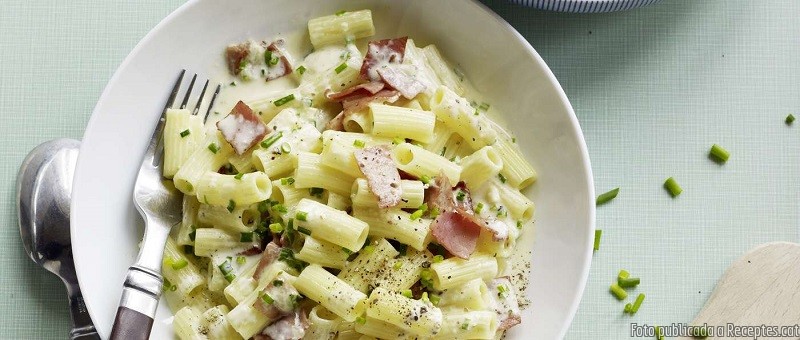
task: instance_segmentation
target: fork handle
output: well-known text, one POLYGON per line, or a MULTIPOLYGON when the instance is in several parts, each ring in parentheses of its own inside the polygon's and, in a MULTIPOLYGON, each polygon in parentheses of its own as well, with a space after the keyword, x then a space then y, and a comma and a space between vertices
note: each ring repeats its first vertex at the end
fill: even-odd
POLYGON ((145 340, 149 338, 160 296, 163 283, 161 275, 149 269, 134 265, 130 267, 124 284, 122 295, 113 326, 110 339, 115 340, 145 340))

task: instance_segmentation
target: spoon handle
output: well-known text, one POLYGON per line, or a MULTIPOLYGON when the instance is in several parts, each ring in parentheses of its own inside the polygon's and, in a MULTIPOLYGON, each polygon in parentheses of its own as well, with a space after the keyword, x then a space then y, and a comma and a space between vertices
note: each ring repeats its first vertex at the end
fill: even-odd
POLYGON ((70 307, 72 323, 72 329, 70 332, 70 339, 75 340, 95 340, 100 338, 94 326, 83 299, 82 295, 78 289, 77 291, 70 294, 70 307))

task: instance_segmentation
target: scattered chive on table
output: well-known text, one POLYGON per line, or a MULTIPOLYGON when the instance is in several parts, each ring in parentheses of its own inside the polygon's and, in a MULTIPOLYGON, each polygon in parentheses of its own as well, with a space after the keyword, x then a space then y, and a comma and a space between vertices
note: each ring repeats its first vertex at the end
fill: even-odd
MULTIPOLYGON (((776 1, 718 0, 696 1, 665 0, 650 6, 625 12, 587 15, 542 12, 497 0, 483 0, 528 39, 552 69, 568 95, 583 128, 592 162, 598 194, 619 187, 619 196, 597 208, 597 228, 603 230, 601 248, 593 254, 593 264, 583 299, 567 339, 627 339, 631 322, 663 325, 690 321, 701 308, 724 268, 752 246, 771 241, 798 241, 800 166, 800 128, 787 117, 800 111, 800 46, 796 42, 796 13, 800 12, 800 2, 786 0, 776 1), (625 268, 642 280, 623 302, 617 301, 608 291, 620 268, 625 268), (733 155, 726 163, 718 163, 708 158, 710 146, 717 143, 733 155), (676 178, 685 191, 674 199, 661 187, 668 176, 676 178), (622 313, 627 302, 634 306, 641 292, 648 296, 634 315, 622 313)), ((0 10, 0 54, 6 63, 0 64, 0 132, 6 139, 0 146, 0 215, 4 224, 0 237, 3 259, 0 263, 0 311, 5 312, 4 337, 23 339, 64 339, 69 329, 66 294, 55 277, 34 265, 23 253, 16 225, 13 199, 16 170, 27 152, 43 141, 59 137, 80 138, 96 100, 117 66, 136 44, 160 20, 184 2, 175 0, 42 2, 10 0, 0 10)))

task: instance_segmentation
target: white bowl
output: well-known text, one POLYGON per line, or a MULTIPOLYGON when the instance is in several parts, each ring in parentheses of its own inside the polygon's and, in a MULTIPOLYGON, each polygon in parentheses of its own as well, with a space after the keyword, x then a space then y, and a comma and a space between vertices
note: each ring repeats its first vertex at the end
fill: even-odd
MULTIPOLYGON (((527 193, 537 203, 535 228, 525 232, 520 242, 533 248, 532 254, 524 254, 530 259, 529 308, 523 312, 523 323, 510 332, 510 338, 553 339, 563 337, 579 304, 589 270, 594 226, 594 196, 590 164, 579 124, 563 91, 545 63, 528 43, 504 21, 480 4, 469 0, 431 1, 343 0, 310 3, 291 0, 255 0, 219 1, 202 0, 188 2, 166 18, 143 39, 121 65, 102 94, 85 132, 75 175, 72 208, 72 240, 78 276, 89 311, 102 336, 109 335, 127 267, 135 260, 144 225, 132 205, 132 186, 148 140, 176 74, 182 68, 207 74, 222 66, 222 51, 226 44, 248 38, 271 37, 278 33, 304 29, 308 19, 346 9, 372 9, 379 37, 410 36, 422 43, 436 43, 447 57, 461 67, 476 86, 504 116, 500 117, 517 136, 518 142, 539 173, 539 179, 527 193)), ((154 339, 171 338, 170 311, 162 300, 152 334, 154 339)))

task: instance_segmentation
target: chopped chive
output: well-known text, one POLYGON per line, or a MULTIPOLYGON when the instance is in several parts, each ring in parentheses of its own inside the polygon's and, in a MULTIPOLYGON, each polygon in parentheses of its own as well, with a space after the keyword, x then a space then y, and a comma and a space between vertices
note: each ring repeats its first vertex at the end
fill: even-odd
POLYGON ((280 59, 280 58, 273 53, 271 56, 271 57, 268 62, 267 62, 269 66, 273 66, 277 65, 280 59))
POLYGON ((623 269, 619 272, 618 276, 618 280, 625 279, 629 278, 630 276, 629 272, 623 269))
POLYGON ((722 162, 726 162, 729 158, 730 157, 730 153, 722 147, 716 144, 713 144, 710 150, 710 155, 718 160, 722 162))
POLYGON ((464 191, 460 190, 459 190, 456 195, 456 199, 459 201, 464 201, 466 193, 464 191))
POLYGON ((309 189, 309 194, 313 196, 319 197, 323 194, 324 190, 324 189, 316 187, 313 187, 309 189))
POLYGON ((291 145, 287 144, 289 143, 285 143, 281 145, 281 152, 285 154, 287 154, 291 152, 291 145))
POLYGON ((274 210, 280 213, 286 213, 288 210, 285 206, 281 204, 276 204, 278 205, 274 205, 273 208, 274 210))
POLYGON ((307 221, 307 219, 308 213, 303 211, 297 211, 295 217, 297 220, 302 221, 307 221))
POLYGON ((423 175, 420 177, 420 181, 424 184, 429 184, 431 180, 431 177, 427 175, 423 175))
POLYGON ((625 299, 627 296, 627 292, 616 283, 615 283, 610 286, 610 291, 617 299, 621 301, 625 299))
POLYGON ((360 148, 364 148, 365 146, 365 142, 362 140, 356 140, 353 142, 353 146, 360 148))
POLYGON ((267 200, 258 203, 258 204, 257 208, 260 213, 266 213, 268 210, 271 202, 268 198, 267 200))
POLYGON ((435 306, 439 304, 441 298, 438 294, 434 294, 433 293, 429 294, 429 301, 435 306))
POLYGON ((794 122, 795 118, 793 115, 794 114, 790 114, 786 117, 785 122, 787 125, 791 125, 794 122))
POLYGON ((342 249, 342 251, 348 255, 351 255, 353 252, 350 250, 344 247, 340 248, 342 249))
POLYGON ((244 173, 239 173, 233 177, 236 178, 234 179, 241 180, 243 177, 244 173))
POLYGON ((624 307, 624 313, 630 313, 632 309, 632 305, 631 303, 627 303, 624 307))
POLYGON ((440 213, 439 209, 438 207, 434 207, 430 210, 429 215, 432 218, 436 218, 440 213))
POLYGON ((304 298, 300 295, 294 294, 290 294, 289 296, 290 304, 294 307, 296 307, 301 299, 304 298))
POLYGON ((294 94, 290 94, 286 96, 276 100, 272 103, 277 107, 281 106, 283 105, 294 100, 295 98, 294 94))
POLYGON ((664 183, 664 187, 670 194, 673 198, 676 197, 682 193, 682 189, 675 179, 673 177, 669 177, 664 183))
POLYGON ((219 151, 219 147, 214 143, 210 143, 207 148, 213 153, 215 154, 219 151))
POLYGON ((191 134, 190 130, 187 129, 181 132, 180 133, 180 137, 182 137, 182 138, 187 136, 191 134))
POLYGON ((463 330, 468 330, 469 328, 469 320, 466 320, 465 322, 461 324, 460 328, 463 330))
POLYGON ((272 59, 272 54, 274 53, 270 50, 266 50, 264 53, 264 63, 268 65, 272 59))
POLYGON ((506 286, 504 285, 498 285, 497 287, 498 293, 498 297, 503 298, 504 298, 507 296, 508 292, 508 290, 506 286))
POLYGON ((499 179, 502 183, 506 183, 507 182, 507 178, 501 173, 498 173, 498 177, 499 179))
POLYGON ((479 202, 476 206, 474 210, 476 214, 480 214, 484 206, 485 205, 481 202, 479 202))
POLYGON ((174 261, 171 265, 171 267, 175 270, 179 270, 187 266, 188 265, 188 261, 185 259, 180 259, 176 261, 174 261))
POLYGON ((348 67, 349 66, 345 63, 343 63, 341 64, 334 69, 335 73, 338 74, 340 73, 348 67))
POLYGON ((374 252, 374 246, 370 245, 366 245, 362 250, 365 254, 370 254, 374 252))
POLYGON ((252 242, 253 240, 253 232, 242 232, 240 235, 240 242, 252 242))
POLYGON ((306 235, 311 235, 311 231, 309 229, 302 227, 298 226, 297 229, 297 231, 306 235))
POLYGON ((355 319, 355 322, 362 325, 366 323, 366 319, 363 317, 360 316, 355 319))
POLYGON ((281 287, 282 286, 284 282, 281 280, 275 280, 272 282, 273 286, 277 287, 281 287))
POLYGON ((602 230, 598 230, 600 229, 596 230, 595 229, 595 234, 593 250, 595 251, 599 250, 602 233, 602 230))
POLYGON ((601 205, 606 203, 616 198, 619 192, 619 188, 615 188, 598 196, 596 200, 596 205, 601 205))
POLYGON ((422 292, 420 298, 421 301, 429 302, 428 292, 422 292))
POLYGON ((445 259, 444 258, 442 255, 436 255, 432 258, 432 262, 435 263, 441 262, 445 259))
POLYGON ((295 181, 293 177, 287 177, 285 178, 281 178, 280 182, 281 182, 282 185, 290 185, 294 184, 295 181))
POLYGON ((420 209, 418 209, 411 214, 410 217, 411 220, 416 220, 421 218, 424 213, 424 211, 420 209))
POLYGON ((229 84, 229 85, 233 87, 237 86, 236 82, 234 81, 229 84))
POLYGON ((234 200, 229 200, 228 207, 227 205, 227 210, 232 213, 236 206, 236 204, 234 200))
POLYGON ((261 142, 260 146, 263 148, 268 148, 271 146, 278 140, 282 137, 282 131, 279 132, 275 134, 274 134, 263 141, 261 142))
POLYGON ((625 288, 629 288, 636 287, 640 282, 640 278, 624 278, 622 279, 618 279, 618 285, 621 287, 625 288))
POLYGON ((631 314, 635 314, 639 309, 645 297, 646 296, 642 293, 639 293, 632 307, 630 312, 631 314))
POLYGON ((274 299, 269 295, 266 293, 261 296, 262 301, 267 304, 270 305, 274 303, 274 299))
POLYGON ((244 256, 237 256, 236 259, 237 264, 242 265, 246 263, 246 257, 244 256))
POLYGON ((512 137, 512 143, 516 143, 516 137, 512 137))
POLYGON ((348 12, 345 10, 340 10, 336 12, 335 15, 337 16, 341 16, 345 14, 346 13, 348 12))
POLYGON ((402 291, 401 290, 401 295, 408 298, 412 298, 413 295, 411 290, 410 289, 406 289, 402 291))
POLYGON ((278 234, 276 233, 281 233, 284 229, 283 225, 279 223, 273 223, 269 225, 269 230, 273 233, 278 234))
POLYGON ((485 102, 482 102, 478 108, 479 110, 484 111, 484 112, 488 110, 490 106, 491 105, 485 102))
POLYGON ((518 230, 520 230, 523 228, 523 224, 522 221, 518 220, 516 222, 516 226, 518 230))
POLYGON ((392 144, 397 145, 404 143, 406 141, 402 138, 397 137, 393 139, 392 144))
POLYGON ((303 75, 305 73, 306 69, 303 65, 299 66, 296 70, 300 75, 303 75))
POLYGON ((402 268, 403 264, 402 262, 395 262, 393 265, 393 269, 396 270, 398 270, 402 268))
POLYGON ((233 273, 233 268, 231 265, 230 260, 226 260, 226 261, 219 265, 218 267, 224 276, 224 277, 228 282, 232 282, 235 277, 233 273))

